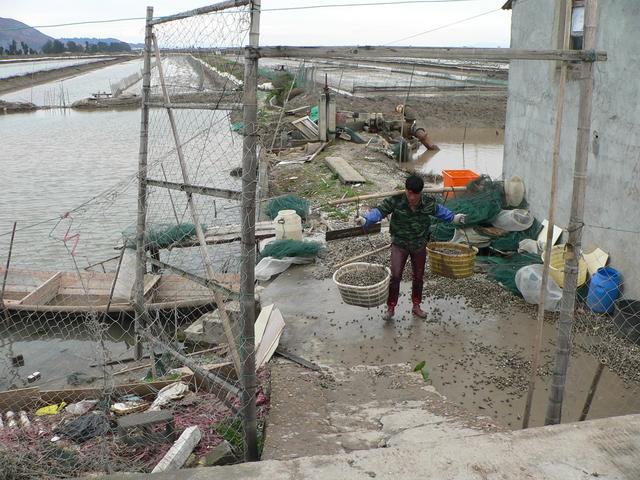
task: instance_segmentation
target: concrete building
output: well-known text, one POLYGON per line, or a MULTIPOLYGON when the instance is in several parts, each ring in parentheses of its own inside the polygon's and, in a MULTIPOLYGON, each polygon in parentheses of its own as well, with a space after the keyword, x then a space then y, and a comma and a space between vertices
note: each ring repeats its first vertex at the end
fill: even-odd
MULTIPOLYGON (((608 61, 595 63, 592 125, 584 219, 583 246, 588 253, 595 245, 610 253, 610 264, 622 273, 625 283, 625 297, 640 299, 640 255, 637 248, 640 242, 640 103, 640 62, 637 55, 640 50, 640 2, 636 0, 598 0, 597 49, 608 53, 608 61)), ((516 174, 524 179, 531 208, 537 218, 546 218, 548 214, 556 102, 560 67, 552 62, 512 61, 510 67, 504 162, 505 179, 516 174)), ((512 9, 511 47, 517 49, 561 49, 564 24, 564 2, 557 0, 511 0, 503 7, 512 9)), ((576 144, 579 98, 578 66, 572 65, 569 69, 561 140, 557 224, 566 228, 569 221, 576 144)), ((580 48, 580 22, 584 1, 573 0, 572 48, 580 48)))

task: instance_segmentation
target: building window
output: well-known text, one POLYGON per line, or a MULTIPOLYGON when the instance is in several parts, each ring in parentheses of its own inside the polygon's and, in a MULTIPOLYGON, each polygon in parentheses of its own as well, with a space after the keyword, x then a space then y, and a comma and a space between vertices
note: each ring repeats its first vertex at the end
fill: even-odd
POLYGON ((573 0, 572 14, 571 19, 571 48, 574 49, 579 50, 583 49, 584 29, 584 13, 585 11, 584 0, 573 0))

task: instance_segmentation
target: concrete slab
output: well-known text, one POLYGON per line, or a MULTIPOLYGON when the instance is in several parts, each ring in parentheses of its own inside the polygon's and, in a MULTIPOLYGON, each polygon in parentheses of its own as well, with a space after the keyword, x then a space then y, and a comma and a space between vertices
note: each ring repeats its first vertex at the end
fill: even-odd
POLYGON ((285 461, 270 461, 232 466, 183 470, 169 474, 112 476, 125 479, 148 478, 155 480, 199 480, 221 478, 228 480, 267 478, 282 480, 332 480, 336 479, 353 480, 396 480, 400 477, 404 480, 444 479, 453 480, 522 480, 584 480, 596 478, 611 480, 637 480, 640 476, 640 414, 585 422, 455 439, 447 442, 437 442, 419 449, 382 448, 337 455, 308 457, 285 461))

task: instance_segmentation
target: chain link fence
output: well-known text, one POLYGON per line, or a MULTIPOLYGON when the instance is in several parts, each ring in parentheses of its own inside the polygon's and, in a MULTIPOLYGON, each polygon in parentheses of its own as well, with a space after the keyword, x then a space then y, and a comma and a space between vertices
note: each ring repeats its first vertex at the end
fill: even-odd
MULTIPOLYGON (((411 57, 327 57, 263 58, 256 73, 260 108, 258 125, 246 122, 241 106, 254 105, 244 88, 253 60, 242 48, 250 42, 252 10, 246 1, 232 1, 147 23, 147 83, 142 86, 147 108, 141 122, 140 171, 122 175, 121 182, 53 219, 30 225, 3 225, 0 248, 9 254, 0 269, 3 301, 0 356, 1 473, 10 479, 77 476, 90 473, 151 472, 183 433, 198 443, 186 465, 239 461, 264 441, 264 423, 269 401, 269 371, 264 367, 282 327, 270 317, 257 322, 255 337, 246 329, 254 298, 240 285, 253 283, 246 273, 254 243, 244 236, 253 221, 254 189, 258 183, 260 211, 274 195, 291 192, 310 197, 312 211, 342 221, 359 208, 327 208, 326 201, 354 194, 353 187, 343 187, 317 155, 332 138, 361 145, 367 155, 399 165, 402 150, 393 150, 414 124, 430 128, 426 120, 455 97, 466 97, 457 127, 475 127, 473 114, 486 108, 486 96, 506 96, 506 64, 475 61, 449 61, 411 57), (270 168, 283 161, 281 151, 295 154, 287 188, 275 182, 268 188, 270 168), (258 128, 260 162, 257 182, 247 155, 256 152, 248 142, 258 128), (330 109, 327 94, 335 100, 336 125, 321 125, 322 108, 330 109), (305 116, 317 128, 311 133, 299 125, 305 116), (306 185, 309 174, 324 186, 306 185)), ((590 300, 587 280, 580 291, 573 327, 573 366, 594 371, 567 387, 569 396, 601 413, 612 388, 620 392, 619 413, 638 412, 640 316, 637 300, 612 298, 618 287, 590 300), (596 389, 602 378, 607 388, 596 389)), ((547 336, 544 345, 546 356, 537 376, 547 386, 555 338, 547 336)), ((531 368, 525 354, 498 360, 531 368)), ((510 256, 517 251, 518 241, 499 251, 510 256)), ((555 314, 545 316, 550 331, 557 319, 555 314)), ((536 317, 533 309, 520 302, 517 307, 536 317)), ((548 399, 539 393, 534 404, 546 405, 548 399)), ((117 88, 129 88, 132 76, 117 88)), ((514 266, 505 266, 513 280, 514 266)))

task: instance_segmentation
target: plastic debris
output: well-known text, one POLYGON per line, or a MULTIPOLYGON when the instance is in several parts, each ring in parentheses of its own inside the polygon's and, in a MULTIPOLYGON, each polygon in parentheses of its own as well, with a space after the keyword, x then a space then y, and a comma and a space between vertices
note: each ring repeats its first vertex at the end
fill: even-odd
POLYGON ((20 411, 19 413, 19 417, 20 425, 22 428, 28 428, 32 425, 25 411, 20 411))
POLYGON ((65 411, 73 415, 83 415, 88 412, 96 406, 99 400, 88 400, 86 399, 81 401, 71 404, 66 407, 65 411))
POLYGON ((15 428, 18 426, 17 422, 15 418, 15 413, 12 411, 7 411, 5 415, 5 417, 7 421, 7 427, 10 428, 15 428))
POLYGON ((89 414, 79 417, 66 424, 59 427, 56 433, 66 437, 78 443, 82 443, 86 441, 109 432, 111 429, 109 421, 104 415, 100 414, 89 413, 89 414))
POLYGON ((183 382, 176 382, 161 389, 148 411, 156 411, 161 409, 161 407, 166 405, 175 400, 183 398, 189 390, 188 385, 183 382))
POLYGON ((67 404, 64 401, 59 404, 49 405, 40 408, 36 410, 35 415, 38 416, 54 415, 57 414, 63 410, 67 404))

